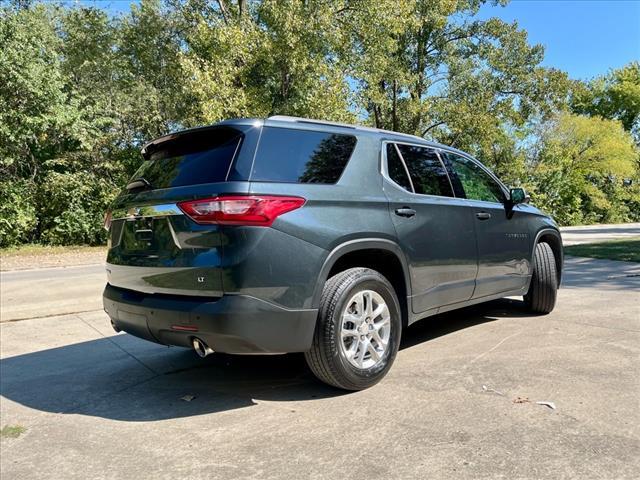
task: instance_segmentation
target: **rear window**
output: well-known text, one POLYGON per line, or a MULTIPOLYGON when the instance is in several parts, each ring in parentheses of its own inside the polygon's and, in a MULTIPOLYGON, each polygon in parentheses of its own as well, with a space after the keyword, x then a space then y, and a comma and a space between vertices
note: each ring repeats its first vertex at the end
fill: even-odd
POLYGON ((349 135, 335 134, 304 130, 269 127, 265 127, 262 133, 252 172, 251 181, 298 183, 332 184, 337 182, 345 168, 356 144, 356 137, 349 135))
POLYGON ((157 149, 152 151, 149 159, 145 161, 131 180, 143 178, 150 183, 153 189, 167 188, 225 181, 228 173, 241 144, 243 136, 240 131, 227 127, 219 127, 211 129, 186 133, 173 140, 169 140, 160 144, 157 149))

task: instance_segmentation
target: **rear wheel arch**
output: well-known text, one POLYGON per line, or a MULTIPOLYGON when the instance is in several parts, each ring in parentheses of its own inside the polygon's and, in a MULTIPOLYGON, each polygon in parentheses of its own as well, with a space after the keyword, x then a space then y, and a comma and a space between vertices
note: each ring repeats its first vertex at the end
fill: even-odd
POLYGON ((345 242, 331 251, 324 263, 319 275, 313 298, 313 305, 315 309, 319 304, 324 286, 328 279, 337 274, 350 268, 361 267, 372 269, 383 275, 392 284, 401 307, 403 327, 407 325, 409 312, 408 301, 411 291, 409 272, 406 259, 399 245, 390 240, 380 239, 363 239, 345 242))

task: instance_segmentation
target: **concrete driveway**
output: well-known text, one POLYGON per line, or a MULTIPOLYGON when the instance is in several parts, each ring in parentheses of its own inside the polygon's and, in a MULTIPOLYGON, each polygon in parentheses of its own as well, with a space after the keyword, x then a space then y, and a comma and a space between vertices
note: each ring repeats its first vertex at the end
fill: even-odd
POLYGON ((26 428, 18 438, 1 438, 0 473, 1 479, 162 478, 228 479, 233 478, 366 478, 370 479, 481 478, 560 478, 607 479, 636 478, 640 467, 640 268, 638 264, 569 258, 556 310, 546 317, 528 316, 519 300, 503 300, 425 320, 408 329, 393 369, 384 381, 367 391, 346 394, 318 383, 304 365, 302 356, 235 357, 216 354, 202 361, 190 351, 153 345, 125 334, 114 334, 103 311, 97 311, 3 323, 0 327, 1 424, 26 428), (536 404, 537 400, 554 402, 556 409, 536 404))

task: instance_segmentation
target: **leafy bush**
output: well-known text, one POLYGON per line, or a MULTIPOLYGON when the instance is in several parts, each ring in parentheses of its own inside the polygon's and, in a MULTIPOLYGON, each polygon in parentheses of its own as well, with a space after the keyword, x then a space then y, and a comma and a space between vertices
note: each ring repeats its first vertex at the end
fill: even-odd
POLYGON ((41 220, 40 238, 43 243, 55 245, 80 244, 97 244, 106 242, 106 233, 102 226, 105 212, 116 191, 116 187, 107 179, 90 172, 81 171, 73 173, 66 173, 50 172, 41 186, 38 193, 39 216, 41 220))
POLYGON ((30 181, 26 180, 0 181, 0 247, 5 247, 27 242, 32 241, 35 235, 35 229, 37 225, 36 206, 33 200, 34 186, 30 181))

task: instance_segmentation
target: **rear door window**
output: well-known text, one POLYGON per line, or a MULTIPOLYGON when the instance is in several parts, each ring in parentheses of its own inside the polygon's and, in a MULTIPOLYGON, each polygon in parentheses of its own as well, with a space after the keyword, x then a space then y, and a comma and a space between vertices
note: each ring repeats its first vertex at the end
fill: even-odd
POLYGON ((167 188, 225 181, 232 163, 238 152, 242 142, 243 136, 242 132, 229 127, 219 127, 209 129, 184 133, 173 139, 160 143, 156 149, 151 151, 149 159, 145 161, 134 175, 131 180, 143 178, 155 189, 167 188))
POLYGON ((269 182, 335 184, 342 174, 356 145, 356 136, 304 130, 269 127, 264 127, 254 162, 251 180, 269 182))
POLYGON ((435 150, 429 148, 411 145, 398 144, 398 148, 408 169, 415 192, 419 194, 454 197, 450 181, 447 173, 435 150))

